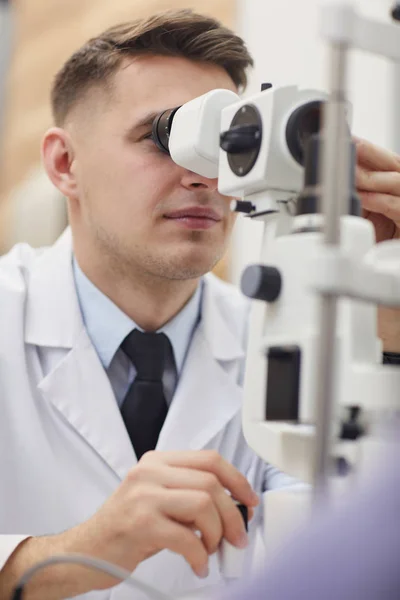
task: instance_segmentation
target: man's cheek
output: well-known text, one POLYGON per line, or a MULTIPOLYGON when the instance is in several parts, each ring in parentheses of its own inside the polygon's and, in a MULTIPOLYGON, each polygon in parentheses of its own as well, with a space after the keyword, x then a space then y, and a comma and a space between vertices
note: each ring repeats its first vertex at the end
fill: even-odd
POLYGON ((227 220, 228 224, 228 228, 230 231, 233 227, 237 219, 238 213, 231 211, 228 215, 227 220))

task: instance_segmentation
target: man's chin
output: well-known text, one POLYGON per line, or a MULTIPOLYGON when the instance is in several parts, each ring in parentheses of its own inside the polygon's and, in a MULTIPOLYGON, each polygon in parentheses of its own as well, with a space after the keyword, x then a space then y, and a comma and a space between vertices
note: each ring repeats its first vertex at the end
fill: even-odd
POLYGON ((209 268, 202 267, 191 265, 186 265, 179 268, 165 270, 164 275, 167 279, 176 280, 182 280, 197 279, 203 276, 207 273, 211 271, 213 267, 209 268))
POLYGON ((180 260, 172 261, 164 266, 164 276, 171 279, 182 280, 199 278, 203 276, 207 273, 213 270, 213 269, 220 259, 220 256, 205 260, 199 260, 199 256, 196 260, 182 260, 183 257, 180 257, 180 260))

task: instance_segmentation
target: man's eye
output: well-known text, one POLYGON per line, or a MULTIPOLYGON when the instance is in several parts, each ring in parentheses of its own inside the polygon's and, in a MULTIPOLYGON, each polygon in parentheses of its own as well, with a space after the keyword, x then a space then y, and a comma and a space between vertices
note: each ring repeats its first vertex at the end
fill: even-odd
POLYGON ((152 132, 149 132, 149 133, 142 137, 141 140, 153 140, 152 132))

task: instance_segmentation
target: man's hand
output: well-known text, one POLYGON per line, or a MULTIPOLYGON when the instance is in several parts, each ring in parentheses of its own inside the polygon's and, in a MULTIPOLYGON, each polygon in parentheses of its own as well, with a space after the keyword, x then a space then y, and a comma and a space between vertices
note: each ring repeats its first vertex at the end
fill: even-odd
POLYGON ((356 179, 357 192, 361 200, 364 216, 372 222, 375 228, 377 242, 400 237, 400 156, 390 151, 381 148, 367 141, 355 138, 357 154, 356 179))
MULTIPOLYGON (((356 180, 357 192, 360 198, 364 216, 373 223, 375 229, 377 242, 400 238, 400 156, 390 151, 381 148, 369 142, 355 138, 357 153, 356 180)), ((384 307, 379 307, 378 314, 378 333, 383 342, 384 350, 390 352, 400 352, 400 309, 396 309, 384 307)))
MULTIPOLYGON (((87 538, 93 545, 88 551, 113 562, 131 571, 143 560, 164 549, 169 549, 185 558, 197 575, 204 577, 207 573, 208 556, 216 551, 223 537, 236 546, 243 547, 247 544, 247 536, 242 518, 232 498, 226 493, 227 489, 235 499, 251 508, 258 504, 258 498, 243 475, 215 451, 163 452, 154 451, 145 454, 116 491, 92 519, 85 524, 87 538)), ((104 587, 110 585, 109 578, 105 578, 104 587)))
MULTIPOLYGON (((197 451, 163 452, 153 451, 144 455, 113 494, 92 517, 83 523, 58 535, 28 539, 17 548, 0 573, 0 597, 8 600, 17 579, 33 564, 54 554, 79 553, 107 560, 132 572, 140 562, 164 549, 168 549, 184 557, 197 575, 203 577, 207 575, 208 557, 216 551, 223 537, 237 547, 246 547, 247 537, 242 517, 232 498, 249 507, 249 518, 253 513, 252 507, 258 505, 258 498, 243 475, 215 451, 197 451)), ((26 588, 26 600, 59 600, 97 589, 105 589, 120 583, 110 576, 72 565, 64 565, 41 571, 26 588)))

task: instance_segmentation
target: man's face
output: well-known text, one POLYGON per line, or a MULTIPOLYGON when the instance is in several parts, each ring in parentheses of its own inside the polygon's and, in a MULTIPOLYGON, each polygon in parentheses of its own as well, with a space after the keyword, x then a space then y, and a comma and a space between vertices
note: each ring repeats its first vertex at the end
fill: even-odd
POLYGON ((75 154, 72 169, 77 182, 76 197, 71 199, 71 221, 76 245, 85 237, 84 247, 97 254, 96 261, 103 256, 128 274, 141 272, 152 277, 171 279, 191 279, 208 272, 223 255, 234 220, 229 208, 230 199, 218 193, 216 179, 206 179, 176 165, 169 156, 158 149, 150 138, 152 117, 147 117, 182 104, 215 88, 223 88, 236 91, 235 85, 223 69, 209 65, 195 63, 183 58, 155 56, 142 56, 125 63, 116 74, 111 95, 103 94, 98 103, 90 98, 91 92, 84 101, 85 109, 79 109, 69 124, 75 154))

